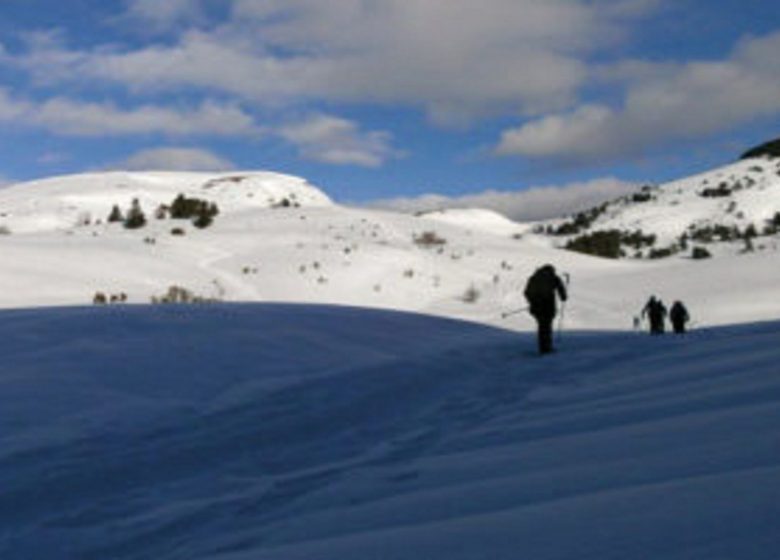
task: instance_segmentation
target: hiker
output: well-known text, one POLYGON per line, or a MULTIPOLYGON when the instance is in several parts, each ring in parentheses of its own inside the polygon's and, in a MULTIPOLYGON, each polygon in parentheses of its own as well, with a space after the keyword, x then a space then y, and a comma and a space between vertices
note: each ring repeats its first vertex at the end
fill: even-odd
POLYGON ((556 273, 553 265, 547 264, 535 271, 533 275, 528 279, 524 292, 525 297, 529 304, 529 311, 536 320, 538 325, 538 348, 540 354, 547 354, 553 352, 552 341, 553 324, 556 313, 556 292, 561 301, 567 301, 567 294, 565 286, 556 273))
POLYGON ((667 314, 666 308, 660 299, 656 299, 655 296, 651 296, 642 311, 641 316, 643 317, 648 316, 650 325, 650 334, 656 335, 663 334, 665 330, 665 326, 664 322, 667 314))
POLYGON ((686 331, 686 324, 690 319, 689 313, 684 305, 679 301, 675 301, 670 310, 669 317, 673 327, 674 332, 677 334, 684 334, 686 331))

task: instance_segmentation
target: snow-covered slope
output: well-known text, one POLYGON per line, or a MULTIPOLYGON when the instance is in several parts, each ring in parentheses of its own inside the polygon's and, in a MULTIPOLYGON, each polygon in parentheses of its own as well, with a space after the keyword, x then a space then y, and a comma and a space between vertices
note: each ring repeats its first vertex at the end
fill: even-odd
POLYGON ((422 214, 424 218, 444 223, 461 226, 468 229, 505 236, 521 235, 529 229, 529 225, 517 223, 494 211, 476 208, 469 209, 449 209, 430 212, 422 214))
POLYGON ((546 224, 556 230, 566 223, 570 231, 563 230, 562 240, 566 241, 576 236, 600 231, 617 230, 627 233, 636 232, 655 236, 654 243, 640 247, 623 246, 626 256, 635 256, 639 250, 647 257, 652 250, 670 249, 681 255, 690 255, 690 245, 701 245, 716 253, 734 254, 745 248, 745 233, 752 230, 755 235, 751 241, 755 249, 777 249, 777 240, 774 234, 780 230, 780 159, 750 158, 709 172, 654 187, 645 187, 637 193, 582 213, 580 219, 581 227, 575 226, 576 218, 556 220, 546 224), (730 241, 726 246, 717 246, 722 241, 730 241))
POLYGON ((447 320, 361 309, 279 305, 217 305, 5 310, 0 317, 0 558, 27 560, 96 559, 127 560, 399 560, 634 559, 694 560, 729 559, 774 560, 780 547, 777 519, 780 514, 780 395, 778 323, 700 330, 682 338, 654 338, 628 333, 567 333, 557 355, 538 360, 530 336, 447 320))
POLYGON ((300 178, 268 172, 196 173, 168 172, 109 172, 65 176, 18 184, 0 191, 0 223, 15 233, 27 233, 58 229, 66 230, 87 222, 105 221, 114 204, 125 210, 135 198, 149 215, 161 204, 170 205, 178 193, 216 203, 223 212, 232 213, 258 208, 265 208, 282 203, 286 199, 291 205, 322 206, 332 204, 326 195, 300 178))
POLYGON ((699 326, 772 319, 780 316, 780 251, 767 251, 695 262, 684 259, 653 261, 607 260, 554 248, 548 239, 486 211, 453 211, 421 217, 337 206, 302 180, 265 173, 244 173, 241 178, 195 174, 111 174, 53 179, 0 191, 0 207, 8 209, 11 234, 0 236, 0 308, 89 304, 97 292, 116 297, 126 295, 128 304, 145 304, 165 294, 171 285, 181 286, 201 297, 226 301, 326 303, 412 311, 464 319, 523 330, 535 327, 527 313, 503 319, 501 313, 526 306, 521 293, 527 278, 540 265, 549 262, 571 277, 571 298, 565 313, 565 327, 628 329, 651 293, 668 301, 683 299, 699 326), (119 224, 74 219, 87 211, 94 216, 106 214, 119 195, 168 202, 181 191, 191 197, 214 198, 221 210, 211 227, 199 230, 187 220, 156 219, 152 204, 141 203, 149 220, 144 228, 129 230, 119 224), (294 198, 300 206, 280 207, 281 200, 294 198))

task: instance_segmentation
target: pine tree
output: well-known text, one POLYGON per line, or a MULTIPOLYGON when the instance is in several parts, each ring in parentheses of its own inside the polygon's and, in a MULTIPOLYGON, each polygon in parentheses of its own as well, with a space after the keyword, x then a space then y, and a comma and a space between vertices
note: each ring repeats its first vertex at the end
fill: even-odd
POLYGON ((131 206, 127 214, 127 216, 124 222, 124 227, 128 229, 135 229, 143 227, 146 223, 146 218, 140 206, 138 199, 133 199, 131 206))
POLYGON ((107 219, 108 223, 119 222, 124 222, 124 217, 118 205, 115 204, 112 209, 107 219))

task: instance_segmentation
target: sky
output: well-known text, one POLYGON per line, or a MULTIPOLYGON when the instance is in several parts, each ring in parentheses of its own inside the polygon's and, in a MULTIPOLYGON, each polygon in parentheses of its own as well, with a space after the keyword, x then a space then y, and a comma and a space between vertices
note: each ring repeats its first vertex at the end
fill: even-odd
POLYGON ((338 201, 403 209, 434 205, 478 205, 502 210, 516 218, 542 217, 628 192, 639 184, 660 183, 731 162, 747 148, 780 135, 780 3, 765 0, 210 0, 1 0, 0 13, 0 184, 56 175, 106 169, 271 170, 305 177, 338 201))

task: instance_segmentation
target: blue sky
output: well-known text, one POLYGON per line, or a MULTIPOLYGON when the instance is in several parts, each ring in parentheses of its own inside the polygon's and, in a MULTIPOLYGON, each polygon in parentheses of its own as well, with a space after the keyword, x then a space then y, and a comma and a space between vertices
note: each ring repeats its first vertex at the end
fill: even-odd
POLYGON ((750 145, 780 136, 780 3, 753 0, 327 0, 5 0, 0 3, 0 176, 5 182, 98 169, 269 169, 304 176, 338 200, 413 208, 435 195, 436 204, 484 203, 520 218, 554 210, 529 208, 528 189, 558 201, 554 212, 627 191, 633 183, 660 182, 729 162, 750 145))

